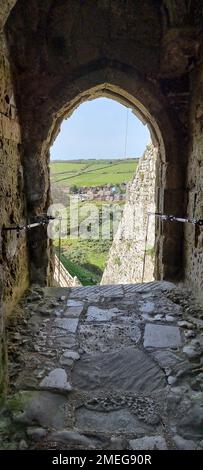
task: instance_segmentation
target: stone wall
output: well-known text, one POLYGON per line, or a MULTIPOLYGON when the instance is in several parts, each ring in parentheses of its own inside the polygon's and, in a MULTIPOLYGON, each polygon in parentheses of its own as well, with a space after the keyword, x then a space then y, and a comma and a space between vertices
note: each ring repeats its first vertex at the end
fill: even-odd
MULTIPOLYGON (((114 239, 109 255, 108 262, 101 281, 102 284, 133 283, 142 282, 144 253, 145 249, 145 242, 148 216, 148 212, 155 212, 155 173, 157 150, 152 144, 148 145, 144 154, 140 161, 134 178, 128 189, 127 196, 127 201, 124 208, 123 216, 114 239)), ((149 220, 147 241, 146 248, 146 261, 144 273, 144 282, 152 281, 154 277, 154 255, 155 233, 155 224, 154 217, 150 215, 149 220)))
MULTIPOLYGON (((191 82, 191 94, 192 98, 191 103, 190 117, 191 121, 190 134, 190 150, 187 177, 187 212, 188 216, 198 219, 203 219, 203 67, 201 66, 198 73, 193 78, 191 82)), ((184 248, 185 272, 185 279, 190 286, 192 285, 194 291, 203 297, 203 227, 200 227, 189 224, 185 225, 184 248)))
POLYGON ((70 287, 81 286, 81 284, 79 280, 75 275, 73 278, 59 259, 57 255, 55 255, 54 262, 55 267, 54 272, 54 286, 66 287, 70 287))
POLYGON ((16 223, 21 223, 25 218, 25 200, 23 186, 23 169, 21 161, 21 134, 14 97, 14 93, 6 47, 3 34, 0 34, 0 392, 4 385, 4 375, 6 353, 5 348, 5 337, 4 332, 6 312, 9 313, 28 285, 28 276, 27 245, 25 233, 20 233, 18 237, 17 232, 5 232, 2 229, 16 223))
POLYGON ((11 232, 6 232, 2 230, 5 227, 24 221, 26 214, 24 188, 23 168, 21 158, 21 135, 19 122, 15 102, 9 63, 7 55, 6 47, 3 36, 1 36, 0 49, 0 87, 1 91, 0 96, 0 195, 1 199, 0 210, 0 274, 4 287, 4 300, 9 304, 17 300, 28 283, 28 268, 27 259, 26 236, 24 232, 17 234, 15 231, 11 232))

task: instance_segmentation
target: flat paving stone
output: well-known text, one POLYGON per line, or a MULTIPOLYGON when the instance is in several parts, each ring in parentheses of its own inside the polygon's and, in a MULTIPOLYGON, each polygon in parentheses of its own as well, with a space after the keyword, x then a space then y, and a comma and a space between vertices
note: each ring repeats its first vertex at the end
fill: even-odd
POLYGON ((76 411, 76 424, 77 428, 86 431, 111 432, 117 432, 126 433, 136 432, 136 434, 145 432, 151 427, 138 419, 133 413, 126 409, 121 409, 113 411, 107 412, 103 412, 93 411, 82 407, 76 411))
POLYGON ((170 351, 166 350, 156 350, 158 351, 154 351, 151 353, 154 358, 156 359, 160 366, 161 367, 172 367, 181 362, 183 360, 178 355, 170 351))
POLYGON ((72 299, 69 299, 67 302, 67 307, 74 307, 79 308, 83 307, 84 303, 83 305, 83 302, 72 299))
POLYGON ((156 325, 147 323, 145 327, 144 338, 144 347, 147 348, 151 348, 149 347, 156 348, 176 348, 181 346, 182 342, 179 328, 174 326, 156 325))
POLYGON ((52 371, 41 381, 40 386, 41 388, 45 389, 49 389, 58 390, 62 392, 72 390, 72 387, 69 381, 68 382, 67 374, 65 370, 61 368, 57 368, 52 371))
POLYGON ((87 314, 87 320, 88 322, 93 321, 104 322, 109 321, 115 318, 119 315, 123 315, 125 313, 117 308, 107 309, 102 309, 94 306, 90 306, 88 309, 87 314))
POLYGON ((140 310, 143 313, 147 313, 149 314, 153 312, 155 307, 155 303, 150 301, 145 301, 142 305, 141 303, 140 310))
POLYGON ((55 327, 65 330, 70 333, 76 333, 78 327, 79 319, 77 318, 64 318, 60 319, 56 319, 54 323, 55 327))
POLYGON ((75 365, 73 373, 73 383, 74 387, 83 390, 114 390, 144 392, 148 393, 159 389, 163 389, 166 385, 165 374, 147 354, 141 350, 129 347, 107 353, 85 354, 80 359, 75 365))
POLYGON ((67 308, 64 312, 63 310, 63 317, 66 317, 79 318, 83 310, 83 307, 71 307, 67 308))
POLYGON ((136 450, 167 450, 167 447, 165 439, 161 436, 147 436, 137 439, 130 440, 130 445, 131 449, 136 450))

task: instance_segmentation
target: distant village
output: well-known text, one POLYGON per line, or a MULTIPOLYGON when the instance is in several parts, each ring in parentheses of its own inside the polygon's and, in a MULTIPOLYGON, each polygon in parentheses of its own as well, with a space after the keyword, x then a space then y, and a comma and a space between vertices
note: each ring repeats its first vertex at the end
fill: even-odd
POLYGON ((111 183, 101 186, 97 186, 89 187, 85 186, 81 187, 73 186, 69 188, 70 195, 71 194, 77 194, 81 201, 91 200, 110 201, 120 201, 125 200, 128 183, 124 183, 117 185, 112 185, 111 183))

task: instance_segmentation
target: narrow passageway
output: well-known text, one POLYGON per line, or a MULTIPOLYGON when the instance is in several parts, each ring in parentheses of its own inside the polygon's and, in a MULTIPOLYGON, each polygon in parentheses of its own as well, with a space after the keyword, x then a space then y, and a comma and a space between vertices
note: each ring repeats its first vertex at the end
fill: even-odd
MULTIPOLYGON (((120 1, 30 0, 1 0, 0 17, 0 449, 57 449, 149 450, 154 449, 203 450, 203 310, 198 303, 203 299, 203 0, 120 1), (71 144, 73 134, 66 134, 67 148, 55 155, 56 165, 50 158, 65 121, 68 127, 81 108, 93 105, 98 100, 114 100, 115 114, 106 111, 91 120, 88 137, 86 132, 87 114, 81 122, 82 131, 74 134, 79 147, 74 153, 71 144), (153 157, 150 146, 138 165, 134 161, 141 151, 129 151, 128 131, 131 117, 147 128, 156 153, 153 157), (82 214, 82 207, 93 198, 96 202, 96 212, 82 214), (107 126, 100 145, 95 142, 95 125, 100 133, 102 122, 107 126), (114 236, 114 213, 118 213, 124 201, 123 215, 114 236), (108 138, 111 123, 114 123, 113 146, 120 144, 121 148, 114 153, 108 138), (85 146, 90 142, 97 147, 86 153, 89 163, 83 161, 85 146), (131 171, 127 167, 132 164, 137 171, 127 194, 131 171), (120 105, 126 107, 120 128, 117 109, 120 105), (70 168, 61 159, 79 159, 70 168), (54 247, 58 261, 54 279, 54 247), (93 181, 95 166, 100 170, 97 180, 93 181), (92 257, 87 257, 87 242, 92 250, 92 257), (72 205, 79 195, 76 211, 72 211, 72 205), (98 230, 95 237, 89 237, 94 232, 96 219, 98 230), (110 200, 109 212, 102 208, 110 200), (75 244, 80 245, 80 251, 76 253, 75 244), (103 142, 109 150, 104 153, 103 142)), ((132 137, 133 145, 137 138, 133 130, 132 137)), ((136 144, 141 142, 139 130, 136 144)), ((192 466, 195 458, 191 455, 192 466)))
POLYGON ((82 287, 68 288, 32 288, 22 301, 8 330, 9 350, 10 393, 1 418, 4 425, 4 448, 59 449, 193 449, 203 449, 203 410, 202 403, 203 365, 202 361, 203 345, 201 333, 203 326, 202 312, 191 300, 190 294, 167 282, 153 282, 146 284, 82 287))

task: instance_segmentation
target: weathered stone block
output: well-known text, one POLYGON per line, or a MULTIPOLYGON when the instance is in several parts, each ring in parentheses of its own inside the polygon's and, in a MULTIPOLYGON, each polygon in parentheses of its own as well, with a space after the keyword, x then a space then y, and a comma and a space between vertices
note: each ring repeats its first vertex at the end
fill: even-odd
POLYGON ((147 324, 145 328, 144 337, 144 347, 149 348, 147 347, 158 348, 176 348, 181 346, 182 342, 179 328, 174 326, 157 325, 151 324, 147 324))

